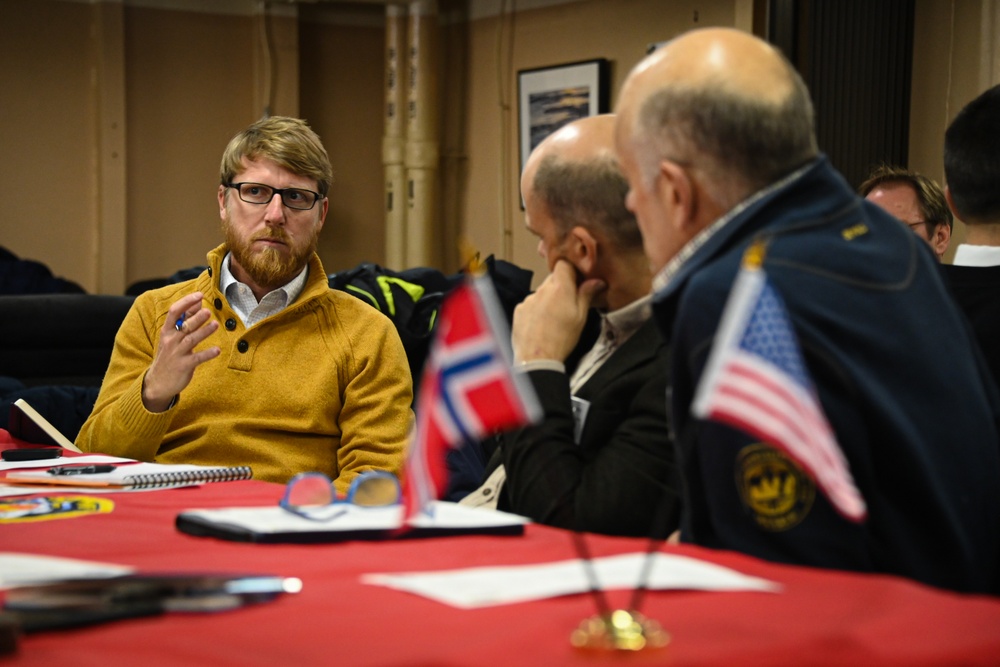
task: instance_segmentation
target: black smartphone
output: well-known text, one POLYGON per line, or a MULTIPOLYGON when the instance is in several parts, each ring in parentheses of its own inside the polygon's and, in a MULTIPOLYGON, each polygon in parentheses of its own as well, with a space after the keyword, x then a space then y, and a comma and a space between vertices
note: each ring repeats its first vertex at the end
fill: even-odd
POLYGON ((47 448, 28 448, 8 449, 0 452, 0 457, 5 461, 22 461, 52 459, 61 457, 61 448, 55 447, 49 447, 47 448))

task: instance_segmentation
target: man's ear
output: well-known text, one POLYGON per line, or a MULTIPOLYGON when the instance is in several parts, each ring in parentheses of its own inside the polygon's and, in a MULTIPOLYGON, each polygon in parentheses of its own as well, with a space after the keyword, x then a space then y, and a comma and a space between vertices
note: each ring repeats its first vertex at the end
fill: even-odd
POLYGON ((323 197, 321 204, 321 209, 319 214, 318 223, 318 229, 321 230, 322 229, 329 210, 329 201, 328 197, 323 197))
POLYGON ((931 238, 931 245, 936 255, 941 258, 947 249, 950 241, 951 230, 946 223, 938 223, 934 229, 931 238))
POLYGON ((590 230, 581 226, 575 226, 568 232, 565 250, 567 259, 585 276, 591 276, 597 265, 598 259, 598 241, 590 230))
POLYGON ((219 205, 220 219, 225 219, 226 215, 226 198, 225 200, 227 190, 226 186, 220 184, 218 192, 218 201, 219 205))
POLYGON ((668 212, 668 217, 671 224, 676 230, 685 231, 697 224, 696 220, 698 199, 695 185, 686 169, 679 164, 668 160, 661 160, 659 167, 659 177, 656 184, 656 191, 664 211, 668 212))

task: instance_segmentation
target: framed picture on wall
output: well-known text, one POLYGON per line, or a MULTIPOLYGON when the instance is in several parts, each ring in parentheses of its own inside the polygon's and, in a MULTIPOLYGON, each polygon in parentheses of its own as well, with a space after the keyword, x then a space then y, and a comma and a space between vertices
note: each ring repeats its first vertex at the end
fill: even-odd
POLYGON ((609 61, 604 58, 554 66, 518 71, 518 80, 520 163, 522 171, 530 153, 541 141, 564 125, 579 118, 598 115, 609 111, 609 61))

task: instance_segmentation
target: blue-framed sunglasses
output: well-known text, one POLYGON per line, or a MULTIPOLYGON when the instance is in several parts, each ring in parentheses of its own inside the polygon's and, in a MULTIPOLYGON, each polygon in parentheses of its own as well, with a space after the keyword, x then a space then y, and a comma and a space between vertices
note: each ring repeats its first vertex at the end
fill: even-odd
POLYGON ((283 509, 298 516, 315 521, 329 521, 347 512, 345 505, 356 505, 366 507, 380 507, 398 504, 401 498, 400 483, 394 474, 385 471, 371 470, 360 474, 352 480, 346 497, 342 499, 338 498, 332 482, 325 474, 316 472, 299 473, 289 481, 279 505, 283 509))

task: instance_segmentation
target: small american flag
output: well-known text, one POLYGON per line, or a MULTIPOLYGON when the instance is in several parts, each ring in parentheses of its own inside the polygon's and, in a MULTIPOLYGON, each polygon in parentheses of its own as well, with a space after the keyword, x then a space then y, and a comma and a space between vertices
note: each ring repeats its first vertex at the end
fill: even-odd
POLYGON ((532 387, 525 377, 511 370, 508 328, 489 276, 483 275, 469 279, 451 292, 444 301, 427 361, 423 373, 416 410, 416 423, 411 437, 404 480, 404 511, 407 518, 414 516, 439 497, 447 484, 446 453, 468 440, 478 440, 498 430, 513 428, 535 422, 541 417, 541 410, 532 387))
POLYGON ((844 517, 856 522, 862 522, 867 514, 866 504, 854 482, 846 460, 819 402, 815 389, 802 360, 800 349, 781 297, 769 282, 763 269, 745 260, 728 299, 706 368, 697 390, 692 409, 696 417, 723 422, 759 438, 784 452, 810 475, 844 517))

